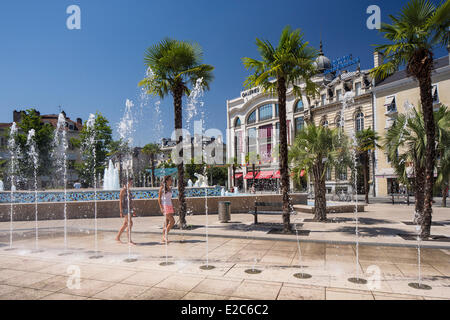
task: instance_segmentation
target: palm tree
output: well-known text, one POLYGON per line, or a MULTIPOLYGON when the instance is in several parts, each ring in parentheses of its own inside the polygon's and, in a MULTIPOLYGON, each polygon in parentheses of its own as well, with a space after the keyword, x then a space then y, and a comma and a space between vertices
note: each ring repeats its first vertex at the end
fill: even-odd
POLYGON ((376 147, 381 147, 376 143, 380 138, 376 132, 370 128, 356 132, 357 146, 357 152, 362 165, 363 174, 364 180, 365 202, 369 205, 369 182, 370 162, 370 158, 369 151, 374 151, 376 147))
POLYGON ((448 191, 450 179, 450 130, 448 130, 450 127, 450 112, 446 106, 441 106, 437 113, 435 117, 439 119, 438 122, 438 129, 447 128, 447 130, 439 130, 439 136, 437 146, 437 151, 440 157, 438 166, 436 184, 441 187, 442 191, 442 206, 446 208, 446 202, 448 191))
POLYGON ((431 225, 433 188, 434 180, 433 172, 435 165, 436 152, 434 143, 435 139, 435 125, 433 117, 433 107, 431 74, 433 67, 433 50, 438 47, 448 45, 450 35, 448 31, 450 24, 450 1, 445 1, 437 7, 429 0, 411 0, 402 10, 397 17, 391 16, 392 24, 383 23, 380 30, 391 43, 377 46, 376 50, 385 56, 385 62, 372 70, 374 76, 378 79, 382 79, 394 73, 401 65, 406 65, 407 73, 418 81, 420 90, 420 96, 424 119, 425 133, 427 137, 425 171, 425 191, 424 208, 421 229, 421 237, 425 239, 429 237, 431 225))
MULTIPOLYGON (((415 194, 415 209, 417 221, 422 224, 424 205, 425 192, 424 187, 427 156, 427 137, 425 133, 425 123, 423 113, 413 108, 410 115, 400 114, 391 128, 389 128, 384 139, 384 148, 387 152, 388 158, 401 182, 407 186, 412 185, 407 176, 413 174, 412 184, 415 194), (412 167, 412 172, 407 169, 412 167)), ((448 141, 449 133, 450 114, 445 107, 441 107, 434 115, 435 125, 435 129, 438 133, 437 137, 439 149, 449 149, 448 141)))
MULTIPOLYGON (((179 146, 182 146, 183 140, 182 131, 182 99, 184 94, 190 95, 189 82, 193 87, 197 82, 197 80, 202 79, 201 85, 205 88, 209 90, 209 86, 213 78, 213 66, 201 63, 203 54, 201 47, 198 44, 166 38, 159 43, 148 48, 145 55, 145 64, 149 72, 149 76, 142 80, 138 85, 145 88, 149 94, 160 97, 162 99, 170 93, 173 97, 175 130, 177 137, 179 146)), ((184 171, 183 156, 183 152, 181 149, 179 159, 175 159, 178 167, 178 185, 180 208, 180 224, 181 228, 186 228, 186 209, 184 171)))
POLYGON ((331 170, 336 165, 350 164, 350 158, 348 152, 348 139, 343 132, 339 133, 339 129, 335 128, 331 129, 327 127, 319 126, 312 124, 307 124, 297 135, 289 154, 289 159, 293 164, 294 172, 300 172, 304 170, 311 173, 314 184, 315 205, 314 214, 314 220, 319 221, 327 221, 326 210, 326 188, 325 183, 327 170, 331 170))
POLYGON ((142 150, 142 152, 150 157, 150 162, 152 173, 152 187, 155 187, 156 178, 155 177, 155 158, 161 151, 160 146, 157 144, 152 143, 145 145, 142 150))
POLYGON ((283 216, 284 232, 291 232, 289 202, 289 187, 288 154, 286 110, 286 100, 288 88, 292 88, 292 91, 295 96, 301 96, 302 90, 299 85, 300 81, 304 83, 303 91, 310 95, 317 90, 311 79, 315 72, 314 60, 316 56, 316 51, 309 47, 309 43, 303 40, 303 34, 298 30, 292 31, 288 25, 283 30, 277 47, 274 47, 269 41, 265 40, 256 39, 256 44, 262 60, 257 60, 250 58, 243 58, 243 63, 247 70, 252 70, 253 74, 249 75, 244 83, 247 88, 257 87, 261 87, 264 92, 276 94, 278 98, 280 131, 280 161, 281 187, 283 198, 283 216))

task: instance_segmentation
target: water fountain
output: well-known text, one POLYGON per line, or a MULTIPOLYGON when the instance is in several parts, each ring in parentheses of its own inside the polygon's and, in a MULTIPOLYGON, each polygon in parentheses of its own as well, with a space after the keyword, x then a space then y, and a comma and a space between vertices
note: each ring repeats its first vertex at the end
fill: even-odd
POLYGON ((37 173, 39 161, 36 144, 35 137, 35 130, 31 129, 28 133, 27 140, 27 145, 29 149, 28 151, 32 161, 34 172, 34 193, 35 215, 35 250, 31 253, 36 253, 43 252, 43 250, 39 250, 39 243, 38 245, 39 237, 38 214, 38 194, 37 177, 37 173))
POLYGON ((67 151, 68 147, 66 123, 65 115, 61 112, 59 115, 54 137, 54 147, 52 155, 56 162, 57 166, 57 171, 62 173, 64 185, 64 252, 59 255, 62 256, 71 254, 71 252, 68 252, 67 241, 67 151))
POLYGON ((90 114, 90 115, 86 123, 88 138, 84 147, 83 151, 87 151, 93 157, 91 170, 94 182, 94 255, 89 258, 92 259, 98 259, 103 257, 98 253, 98 230, 97 207, 97 186, 96 163, 96 142, 97 144, 96 136, 96 132, 95 125, 96 119, 94 114, 90 114))
POLYGON ((299 258, 299 264, 300 272, 295 274, 294 273, 294 277, 301 279, 308 279, 312 277, 311 275, 303 272, 302 258, 302 254, 300 245, 300 241, 298 233, 298 229, 299 230, 297 221, 299 221, 299 219, 295 219, 294 221, 295 227, 297 244, 298 248, 299 258))
POLYGON ((109 160, 108 166, 104 171, 103 186, 103 190, 118 190, 120 189, 119 176, 119 172, 117 168, 116 169, 112 161, 113 160, 109 160))
POLYGON ((3 192, 4 190, 4 184, 2 180, 0 180, 0 192, 3 192))
POLYGON ((5 250, 16 250, 13 247, 13 226, 14 208, 14 204, 15 200, 14 197, 14 193, 16 189, 15 187, 16 169, 16 164, 18 157, 19 152, 17 143, 16 142, 16 136, 18 131, 17 126, 14 121, 10 130, 10 136, 8 142, 8 149, 10 153, 11 160, 10 161, 10 178, 11 182, 10 197, 10 240, 9 247, 5 250))
MULTIPOLYGON (((134 122, 135 123, 132 111, 134 105, 131 100, 127 99, 124 114, 118 126, 118 132, 119 136, 123 141, 127 143, 129 148, 132 146, 133 142, 134 122)), ((131 225, 131 214, 130 201, 128 201, 128 225, 127 229, 128 233, 128 258, 123 261, 130 263, 138 260, 131 256, 131 234, 132 230, 131 225)), ((125 168, 127 185, 130 177, 130 170, 132 170, 132 160, 131 150, 128 151, 122 160, 126 162, 125 168)), ((127 188, 127 193, 128 199, 132 199, 131 198, 130 188, 127 188)))
POLYGON ((354 212, 355 218, 355 225, 356 247, 356 277, 347 279, 348 281, 353 283, 360 284, 366 284, 367 280, 364 279, 359 276, 359 229, 358 222, 359 224, 358 217, 358 201, 357 178, 357 146, 358 146, 357 142, 356 133, 354 129, 352 133, 353 148, 352 148, 354 171, 354 182, 355 204, 355 208, 354 212))

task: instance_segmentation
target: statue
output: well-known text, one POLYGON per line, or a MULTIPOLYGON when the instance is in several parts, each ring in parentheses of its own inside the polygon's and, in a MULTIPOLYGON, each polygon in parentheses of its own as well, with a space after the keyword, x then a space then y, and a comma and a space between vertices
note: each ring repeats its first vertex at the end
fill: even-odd
POLYGON ((195 182, 194 186, 197 187, 208 187, 208 185, 206 177, 197 173, 194 174, 197 179, 199 179, 195 182))

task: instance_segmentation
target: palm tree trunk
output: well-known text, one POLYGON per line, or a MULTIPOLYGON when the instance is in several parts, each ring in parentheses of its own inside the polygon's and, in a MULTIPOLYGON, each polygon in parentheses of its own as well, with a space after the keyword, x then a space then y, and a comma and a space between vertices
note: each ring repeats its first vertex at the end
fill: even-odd
POLYGON ((368 154, 366 150, 363 154, 363 172, 364 182, 365 200, 366 204, 369 204, 369 167, 368 154))
POLYGON ((431 71, 432 61, 427 66, 423 66, 423 68, 427 68, 427 76, 419 78, 420 93, 424 119, 424 125, 427 139, 426 148, 425 188, 424 210, 421 227, 421 239, 429 239, 432 220, 432 210, 433 192, 434 178, 435 156, 435 124, 434 120, 432 96, 431 75, 431 71))
POLYGON ((151 157, 151 161, 152 177, 152 187, 155 187, 155 181, 156 183, 155 176, 155 169, 154 156, 152 153, 151 157))
MULTIPOLYGON (((181 158, 181 162, 177 165, 178 171, 178 197, 180 208, 179 207, 180 226, 181 230, 186 228, 186 211, 187 211, 185 195, 184 169, 183 156, 183 149, 181 148, 179 155, 181 158)), ((174 90, 173 94, 174 102, 174 111, 175 129, 177 133, 180 132, 180 135, 177 142, 178 146, 183 146, 183 137, 181 133, 182 127, 182 102, 183 88, 181 83, 174 90)))
POLYGON ((288 161, 288 150, 287 131, 286 108, 286 84, 284 78, 278 78, 278 102, 279 108, 280 130, 280 163, 281 183, 281 187, 283 203, 283 228, 284 232, 288 233, 291 231, 290 216, 289 184, 288 161))
POLYGON ((318 163, 314 166, 313 171, 314 179, 315 197, 315 201, 314 220, 323 222, 327 220, 326 207, 326 193, 325 176, 321 173, 323 173, 323 164, 318 159, 318 163))
POLYGON ((415 169, 415 181, 414 185, 415 191, 415 208, 416 216, 420 219, 416 222, 421 225, 421 220, 423 215, 424 207, 424 188, 425 172, 424 168, 423 168, 416 166, 415 169))

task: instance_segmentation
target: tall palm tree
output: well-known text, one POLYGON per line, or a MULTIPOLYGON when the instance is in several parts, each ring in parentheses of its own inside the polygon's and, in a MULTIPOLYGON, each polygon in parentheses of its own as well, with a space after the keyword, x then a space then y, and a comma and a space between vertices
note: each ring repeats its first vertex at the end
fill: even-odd
POLYGON ((309 43, 304 41, 302 33, 298 30, 292 31, 288 25, 283 30, 277 47, 274 47, 269 41, 265 40, 256 39, 256 45, 262 60, 247 58, 243 58, 243 63, 247 70, 251 70, 254 73, 248 76, 244 84, 247 88, 260 87, 265 92, 277 95, 278 99, 280 131, 279 135, 280 139, 280 161, 281 187, 283 198, 283 216, 284 232, 291 232, 289 201, 289 183, 288 160, 287 126, 286 115, 286 100, 288 88, 292 88, 293 94, 298 97, 305 91, 308 95, 316 91, 316 87, 311 79, 315 72, 314 60, 317 54, 315 50, 309 47, 309 43), (300 83, 304 85, 301 90, 300 83))
POLYGON ((385 56, 385 62, 372 70, 375 78, 382 79, 395 72, 401 66, 406 65, 407 73, 418 81, 420 90, 420 96, 424 119, 425 132, 427 137, 425 171, 425 191, 424 208, 421 229, 421 237, 425 239, 429 237, 432 217, 432 204, 434 177, 433 172, 435 165, 436 152, 434 143, 435 139, 435 126, 433 116, 433 107, 431 74, 433 67, 433 50, 440 46, 447 46, 449 42, 450 10, 450 1, 444 1, 438 7, 428 0, 411 0, 402 10, 397 17, 391 16, 392 24, 383 23, 380 30, 391 43, 377 46, 376 50, 385 56))
POLYGON ((357 153, 361 162, 363 173, 364 182, 365 200, 366 203, 369 204, 369 184, 370 162, 370 158, 369 151, 374 151, 376 147, 380 147, 377 142, 380 138, 376 132, 370 128, 356 132, 357 148, 357 153))
POLYGON ((155 159, 157 155, 161 152, 160 146, 158 144, 150 143, 143 147, 142 152, 150 157, 150 164, 152 172, 152 187, 155 187, 156 178, 155 177, 155 159))
POLYGON ((295 173, 304 170, 311 173, 314 184, 315 205, 314 214, 314 220, 319 221, 327 221, 326 208, 326 187, 325 183, 327 170, 330 170, 337 165, 350 165, 351 161, 348 151, 349 147, 348 143, 348 139, 343 132, 339 133, 339 129, 335 128, 331 129, 327 127, 319 126, 313 124, 309 124, 299 131, 292 146, 289 154, 289 158, 293 165, 295 173))
MULTIPOLYGON (((213 78, 213 66, 201 63, 203 55, 202 49, 198 44, 166 38, 159 43, 148 48, 145 55, 145 64, 150 74, 138 84, 145 88, 149 94, 160 97, 162 99, 169 94, 173 96, 175 130, 179 146, 183 146, 182 125, 182 101, 183 95, 190 95, 189 85, 194 86, 197 82, 197 80, 202 79, 201 85, 205 88, 209 90, 209 86, 213 78)), ((178 187, 180 207, 180 228, 186 228, 186 209, 184 171, 183 154, 182 148, 179 154, 179 159, 175 159, 178 167, 178 187)))
MULTIPOLYGON (((423 218, 425 191, 424 187, 426 168, 427 154, 427 137, 425 133, 425 122, 423 113, 413 108, 410 115, 400 114, 391 128, 389 128, 384 139, 384 148, 400 181, 407 186, 411 186, 411 183, 407 176, 413 174, 412 185, 415 195, 415 209, 417 221, 421 223, 423 218), (412 167, 413 172, 407 170, 412 167)), ((445 107, 441 107, 434 115, 436 136, 437 144, 440 149, 450 149, 448 138, 449 134, 450 114, 445 107)))

